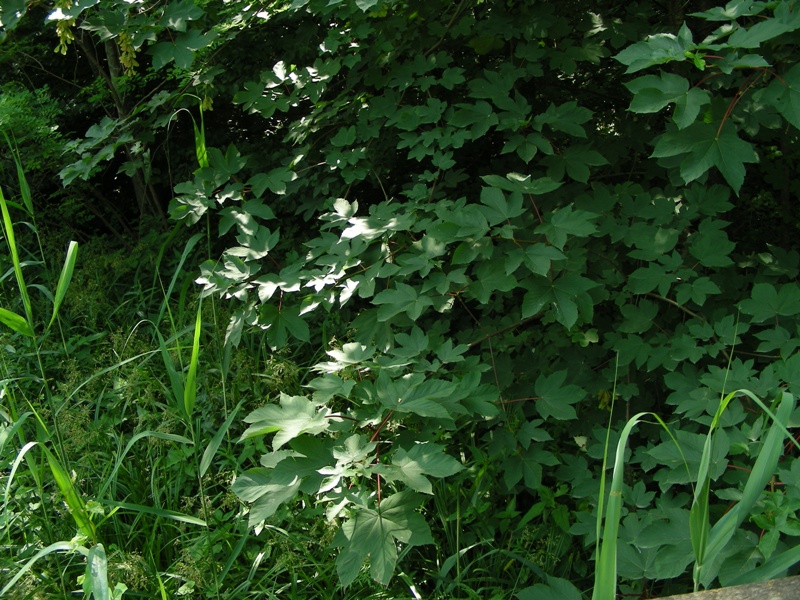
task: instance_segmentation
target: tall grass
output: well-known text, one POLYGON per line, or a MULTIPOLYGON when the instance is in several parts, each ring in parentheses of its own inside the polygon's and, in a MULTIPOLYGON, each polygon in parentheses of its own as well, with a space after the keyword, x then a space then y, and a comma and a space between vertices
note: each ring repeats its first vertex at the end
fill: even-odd
MULTIPOLYGON (((689 523, 694 562, 693 573, 694 591, 710 584, 717 574, 712 562, 749 515, 774 473, 783 450, 784 439, 788 437, 797 448, 800 444, 788 431, 789 421, 795 406, 795 397, 783 390, 769 408, 749 390, 740 389, 723 396, 707 432, 698 471, 692 477, 694 491, 689 523), (710 467, 713 445, 721 417, 732 400, 739 396, 746 396, 759 406, 772 424, 762 443, 762 447, 744 486, 741 497, 726 514, 711 526, 709 514, 709 496, 711 484, 710 467)), ((624 482, 625 453, 629 437, 634 428, 646 419, 651 418, 658 422, 676 446, 681 456, 684 456, 679 443, 667 425, 658 415, 647 411, 632 416, 623 427, 615 452, 612 477, 605 509, 602 500, 605 496, 605 476, 601 479, 600 498, 597 521, 598 543, 593 600, 615 600, 617 593, 617 554, 624 482)), ((796 547, 779 555, 772 557, 757 569, 739 578, 736 583, 756 581, 773 577, 800 562, 800 547, 796 547)), ((682 460, 689 472, 688 461, 682 460)), ((606 443, 606 457, 608 453, 608 437, 606 443)))
MULTIPOLYGON (((3 495, 0 527, 5 553, 0 559, 0 597, 172 598, 283 598, 368 597, 354 589, 345 594, 327 589, 335 573, 327 562, 330 553, 315 540, 268 526, 257 538, 247 529, 247 518, 229 487, 234 473, 255 454, 255 447, 234 446, 242 428, 236 417, 244 405, 259 401, 287 382, 286 375, 270 370, 272 357, 233 357, 213 332, 225 328, 223 314, 211 299, 196 299, 185 264, 194 264, 203 234, 191 235, 176 251, 177 229, 158 248, 157 270, 171 273, 166 281, 157 271, 146 286, 149 273, 140 270, 121 304, 105 287, 71 289, 76 279, 85 284, 88 268, 108 262, 97 253, 78 256, 78 245, 70 242, 60 271, 50 272, 35 224, 32 200, 22 179, 18 203, 0 194, 3 232, 12 266, 8 272, 15 289, 2 288, 0 320, 5 345, 16 350, 0 353, 0 491, 3 495), (20 216, 25 224, 24 236, 16 236, 20 216), (80 294, 80 306, 71 302, 72 290, 80 294), (136 310, 119 309, 128 302, 136 310), (38 252, 27 249, 31 239, 38 252)), ((243 345, 258 349, 264 342, 244 336, 243 345)))

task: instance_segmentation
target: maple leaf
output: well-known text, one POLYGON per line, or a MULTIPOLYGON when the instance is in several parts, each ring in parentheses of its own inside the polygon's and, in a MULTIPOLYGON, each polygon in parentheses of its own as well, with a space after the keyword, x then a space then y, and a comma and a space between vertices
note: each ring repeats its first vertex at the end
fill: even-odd
POLYGON ((631 112, 643 114, 658 112, 670 104, 675 103, 673 118, 679 129, 683 129, 689 126, 696 118, 700 111, 700 107, 710 102, 708 93, 697 88, 689 88, 689 82, 686 78, 676 75, 662 72, 660 77, 652 75, 644 76, 624 84, 634 95, 629 108, 631 112))
POLYGON ((338 575, 343 586, 347 586, 353 582, 364 562, 369 558, 371 576, 377 582, 383 585, 388 585, 397 562, 397 542, 412 545, 432 544, 433 541, 429 527, 421 515, 415 511, 422 498, 414 492, 404 491, 384 499, 376 509, 360 508, 354 510, 350 519, 344 522, 333 543, 343 548, 336 562, 338 575))
POLYGON ((329 422, 324 416, 328 413, 323 409, 319 409, 318 405, 303 396, 291 396, 280 393, 280 405, 270 404, 257 409, 248 415, 244 420, 252 424, 242 435, 241 440, 270 433, 277 432, 273 440, 273 449, 277 450, 286 443, 304 433, 316 434, 321 433, 328 429, 329 422))
POLYGON ((713 167, 717 168, 737 195, 744 181, 745 171, 744 163, 758 163, 758 158, 751 144, 738 137, 731 127, 724 127, 719 132, 718 125, 696 122, 685 129, 666 133, 659 138, 651 157, 660 158, 683 156, 680 165, 680 175, 686 184, 696 180, 713 167))
POLYGON ((453 457, 445 453, 442 446, 432 443, 415 444, 408 452, 401 448, 394 452, 391 465, 378 465, 376 471, 391 481, 396 480, 402 481, 416 491, 427 494, 433 494, 432 486, 426 475, 440 478, 450 476, 462 470, 463 466, 453 457))

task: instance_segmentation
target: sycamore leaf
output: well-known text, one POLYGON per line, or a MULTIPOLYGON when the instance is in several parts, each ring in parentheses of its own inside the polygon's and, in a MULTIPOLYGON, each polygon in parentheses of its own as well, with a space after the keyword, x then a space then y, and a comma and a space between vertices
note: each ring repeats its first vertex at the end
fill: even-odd
POLYGON ((624 85, 634 94, 628 110, 632 112, 643 114, 658 112, 673 102, 675 106, 673 118, 679 129, 684 129, 694 122, 702 106, 710 102, 708 93, 698 88, 689 89, 689 81, 683 77, 674 74, 662 72, 660 77, 649 75, 638 78, 624 85))
POLYGON ((784 75, 780 78, 775 78, 770 85, 766 88, 765 93, 761 96, 761 100, 770 104, 790 123, 796 128, 800 130, 800 64, 797 64, 784 75))
POLYGON ((355 381, 351 380, 345 380, 332 373, 327 373, 312 380, 304 386, 314 390, 312 397, 314 402, 322 404, 327 402, 336 396, 347 398, 355 385, 355 381))
POLYGON ((267 326, 267 339, 272 349, 277 349, 286 345, 290 335, 301 341, 308 341, 310 333, 308 325, 303 318, 299 316, 299 307, 287 307, 279 308, 273 305, 262 305, 260 312, 262 322, 267 326))
POLYGON ((677 36, 672 34, 658 34, 649 36, 646 40, 634 44, 626 48, 614 57, 618 61, 627 66, 626 73, 633 73, 649 67, 674 61, 685 61, 690 53, 696 49, 690 30, 683 24, 677 36))
POLYGON ((426 379, 422 373, 408 374, 394 380, 383 369, 378 376, 376 388, 378 398, 382 405, 396 412, 411 413, 424 417, 447 419, 452 419, 452 412, 463 412, 453 401, 458 385, 452 382, 436 379, 426 379))
POLYGON ((774 18, 763 19, 748 29, 739 27, 728 39, 729 46, 737 48, 757 48, 765 42, 785 33, 797 30, 800 26, 800 12, 789 2, 778 2, 774 14, 774 18))
POLYGON ((548 171, 548 177, 554 180, 561 180, 565 172, 572 179, 583 183, 587 183, 590 173, 589 166, 598 166, 608 164, 608 162, 601 154, 585 145, 579 146, 570 146, 560 153, 547 157, 543 162, 549 166, 548 171))
POLYGON ((276 432, 272 444, 275 451, 288 442, 304 433, 317 434, 327 430, 330 422, 326 417, 327 409, 321 409, 314 403, 302 396, 289 396, 281 392, 279 405, 270 404, 257 409, 249 414, 244 420, 252 425, 242 434, 240 441, 250 438, 276 432))
POLYGON ((547 584, 538 583, 531 587, 525 588, 515 594, 518 600, 579 600, 583 597, 580 591, 570 582, 567 580, 547 575, 547 584))
POLYGON ((302 481, 296 474, 286 472, 278 473, 260 466, 246 471, 237 477, 230 489, 244 502, 253 503, 249 511, 249 522, 252 527, 273 515, 281 504, 289 500, 297 493, 302 481))
POLYGON ((697 12, 689 14, 689 16, 701 18, 708 21, 732 21, 744 16, 752 16, 760 13, 767 7, 766 3, 758 2, 753 2, 749 0, 730 0, 725 7, 715 7, 703 12, 697 12))
POLYGON ((416 510, 421 502, 421 497, 414 492, 404 491, 384 499, 376 509, 360 508, 354 510, 350 518, 344 522, 334 541, 342 549, 336 561, 337 571, 341 584, 346 587, 354 581, 365 561, 369 559, 371 576, 377 582, 385 586, 391 580, 397 561, 397 542, 412 546, 434 543, 430 530, 424 519, 416 510))
POLYGON ((526 248, 523 258, 523 262, 533 273, 544 276, 547 276, 551 268, 551 262, 555 260, 562 260, 566 258, 565 254, 555 247, 540 243, 536 243, 526 248))
POLYGON ((586 237, 596 232, 596 227, 591 221, 597 218, 597 214, 581 210, 573 210, 572 204, 551 213, 549 220, 536 228, 536 233, 546 235, 551 244, 561 251, 569 236, 586 237))
POLYGON ((750 298, 742 301, 739 306, 743 313, 752 315, 754 322, 763 322, 778 316, 792 316, 800 314, 800 288, 795 284, 786 284, 779 287, 766 283, 758 283, 753 286, 750 298))
POLYGON ((549 375, 540 375, 535 384, 535 392, 537 396, 536 407, 540 415, 545 419, 552 417, 559 420, 577 419, 577 415, 572 405, 583 399, 586 395, 586 391, 574 384, 565 384, 568 373, 565 369, 549 375))
POLYGON ((376 471, 390 481, 399 480, 405 483, 414 490, 426 494, 433 494, 432 486, 426 475, 439 478, 448 477, 462 470, 463 466, 454 458, 445 453, 442 446, 432 443, 420 443, 415 445, 407 453, 402 447, 393 454, 391 465, 378 465, 376 471))
POLYGON ((576 101, 573 100, 557 106, 551 103, 546 111, 536 116, 533 122, 533 128, 538 131, 542 131, 544 125, 547 125, 554 130, 561 131, 575 137, 587 138, 585 130, 581 125, 589 120, 593 114, 591 110, 578 106, 576 101))
POLYGON ((689 239, 691 244, 688 251, 703 265, 709 267, 722 267, 731 265, 733 262, 729 255, 736 245, 728 239, 727 235, 722 229, 726 223, 719 220, 708 218, 701 222, 696 233, 692 234, 689 239))
POLYGON ((187 25, 189 21, 200 19, 204 14, 204 10, 195 4, 194 0, 180 0, 167 3, 159 24, 163 27, 167 27, 180 32, 186 31, 187 25))
POLYGON ((498 269, 496 264, 491 261, 482 261, 475 270, 474 276, 475 280, 470 285, 469 290, 482 305, 488 303, 494 292, 497 291, 507 292, 513 289, 517 286, 517 279, 512 275, 506 274, 503 269, 498 269))
POLYGON ((425 308, 432 305, 433 301, 430 297, 418 294, 417 288, 399 282, 395 284, 395 288, 382 291, 373 298, 373 304, 383 305, 378 309, 378 321, 386 321, 398 314, 405 312, 412 320, 416 320, 422 313, 425 308))
POLYGON ((194 53, 199 50, 208 46, 218 35, 212 31, 202 33, 196 29, 191 29, 174 37, 174 41, 159 42, 151 47, 148 52, 153 55, 153 68, 158 70, 174 60, 176 67, 184 69, 190 68, 194 59, 194 53))
POLYGON ((504 221, 512 219, 523 214, 526 210, 523 206, 523 201, 522 194, 518 192, 512 192, 507 199, 502 190, 494 187, 486 187, 482 189, 480 198, 485 207, 480 207, 488 222, 492 226, 504 221))
POLYGON ((531 490, 536 490, 541 486, 543 470, 541 465, 554 466, 559 464, 559 460, 551 453, 542 449, 540 445, 535 444, 510 456, 503 462, 502 469, 504 481, 508 489, 512 490, 517 483, 524 480, 524 485, 531 490))
POLYGON ((744 181, 745 171, 744 163, 758 163, 758 158, 752 145, 738 137, 728 123, 718 133, 718 125, 696 122, 682 130, 666 133, 660 137, 651 156, 655 158, 664 158, 676 156, 683 156, 680 166, 680 175, 686 184, 696 180, 713 167, 717 168, 734 191, 738 194, 744 181))
POLYGON ((513 192, 519 192, 525 194, 540 195, 548 193, 560 187, 562 182, 553 180, 549 177, 544 177, 532 180, 530 175, 524 175, 515 172, 507 173, 506 178, 496 175, 489 175, 480 177, 484 182, 491 187, 513 192))

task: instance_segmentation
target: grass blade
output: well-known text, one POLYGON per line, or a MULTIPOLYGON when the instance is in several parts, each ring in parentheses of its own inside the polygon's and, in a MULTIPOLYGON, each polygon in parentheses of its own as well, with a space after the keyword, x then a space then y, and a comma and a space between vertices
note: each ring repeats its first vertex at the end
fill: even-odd
POLYGON ((0 429, 0 453, 1 453, 9 439, 16 434, 16 433, 28 417, 32 416, 33 412, 25 412, 12 424, 8 426, 2 426, 0 429))
MULTIPOLYGON (((160 324, 168 305, 168 301, 171 296, 178 279, 179 275, 182 271, 183 266, 188 257, 196 245, 203 237, 203 233, 196 233, 187 242, 164 297, 158 316, 156 320, 156 324, 160 324)), ((161 259, 175 232, 178 231, 179 224, 170 236, 170 238, 162 244, 156 264, 160 264, 161 259)), ((155 285, 152 287, 155 289, 155 285)))
POLYGON ((51 471, 56 482, 81 533, 87 538, 95 542, 97 533, 95 526, 90 517, 82 498, 76 489, 71 479, 65 469, 49 449, 42 445, 51 471))
POLYGON ((199 473, 200 477, 203 477, 207 471, 223 439, 239 410, 245 401, 243 399, 233 410, 206 448, 200 462, 199 473))
POLYGON ((28 337, 36 337, 28 321, 23 317, 9 310, 0 307, 0 322, 6 325, 13 330, 28 337))
POLYGON ((78 246, 77 242, 71 241, 69 244, 65 260, 57 285, 54 301, 52 317, 47 327, 48 331, 56 319, 59 310, 70 284, 77 258, 78 246))
POLYGON ((5 513, 6 508, 8 501, 11 486, 16 472, 18 468, 28 451, 38 444, 38 442, 33 441, 25 444, 20 451, 14 461, 6 482, 3 502, 2 513, 5 513))
POLYGON ((207 152, 204 122, 203 106, 201 102, 200 107, 200 125, 199 129, 196 122, 193 118, 193 127, 194 131, 196 155, 200 168, 205 168, 209 167, 209 161, 207 152))
POLYGON ((710 528, 709 503, 710 483, 710 467, 715 430, 723 413, 737 392, 733 392, 722 398, 713 419, 706 436, 696 479, 697 483, 690 512, 690 538, 695 559, 694 574, 694 592, 698 591, 699 575, 705 562, 706 553, 710 528))
POLYGON ((7 133, 3 132, 4 137, 11 152, 16 167, 17 177, 20 189, 20 193, 27 211, 30 216, 34 216, 34 210, 30 188, 24 170, 22 161, 16 144, 12 142, 7 133))
POLYGON ((196 525, 203 527, 207 527, 206 522, 199 518, 166 509, 135 504, 124 502, 119 502, 105 499, 99 501, 101 504, 142 513, 149 514, 171 520, 196 525))
POLYGON ((628 421, 622 431, 617 446, 610 490, 604 519, 602 540, 598 539, 599 548, 595 576, 595 582, 592 600, 614 600, 616 596, 617 578, 617 544, 622 504, 624 465, 624 457, 628 439, 633 428, 648 414, 643 412, 636 415, 628 421))
POLYGON ((773 557, 759 567, 743 573, 729 583, 730 586, 766 581, 774 578, 782 574, 800 561, 800 544, 773 557))
POLYGON ((120 467, 125 457, 135 443, 141 439, 146 437, 150 437, 192 445, 194 443, 187 438, 179 435, 155 431, 148 430, 134 435, 128 443, 121 454, 117 458, 115 465, 110 474, 106 479, 104 484, 97 495, 98 501, 103 502, 102 497, 110 486, 111 482, 115 480, 116 474, 120 467))
POLYGON ((170 381, 171 388, 176 404, 184 399, 184 384, 181 375, 176 368, 168 349, 165 341, 160 331, 156 330, 163 361, 170 381))
POLYGON ((90 549, 87 557, 86 578, 91 584, 91 592, 94 600, 110 600, 111 596, 108 583, 107 568, 107 558, 102 544, 97 544, 90 549))
POLYGON ((3 597, 9 590, 13 589, 16 584, 32 567, 39 559, 54 552, 64 551, 67 552, 77 550, 71 542, 61 541, 52 544, 42 549, 31 558, 0 591, 0 597, 3 597))
MULTIPOLYGON (((718 521, 710 531, 705 555, 713 557, 722 551, 740 525, 749 515, 752 508, 756 503, 773 474, 783 450, 783 440, 788 433, 787 426, 795 404, 793 396, 783 391, 778 400, 779 404, 776 416, 758 401, 773 420, 773 424, 768 433, 745 485, 741 498, 737 504, 718 521)), ((709 584, 713 578, 713 573, 704 575, 703 571, 704 563, 695 568, 696 583, 709 584)), ((755 396, 747 390, 737 390, 734 394, 742 393, 755 400, 755 396)))
POLYGON ((0 188, 0 211, 2 211, 3 227, 10 253, 15 274, 30 330, 33 331, 33 317, 32 308, 27 287, 24 280, 13 228, 13 223, 10 216, 6 200, 0 188))
POLYGON ((192 352, 187 376, 184 388, 184 394, 183 399, 185 412, 188 419, 191 419, 195 404, 197 391, 196 382, 199 357, 199 343, 202 326, 202 302, 200 302, 197 311, 193 341, 192 352))

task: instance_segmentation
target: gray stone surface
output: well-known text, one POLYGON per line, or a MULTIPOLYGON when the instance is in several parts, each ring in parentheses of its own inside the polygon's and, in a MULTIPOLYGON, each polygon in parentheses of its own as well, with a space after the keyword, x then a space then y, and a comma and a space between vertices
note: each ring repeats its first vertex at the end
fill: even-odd
POLYGON ((800 577, 787 578, 751 584, 705 591, 694 593, 664 597, 660 600, 800 600, 800 577))

